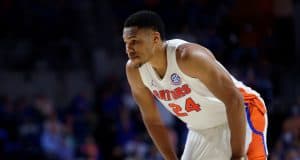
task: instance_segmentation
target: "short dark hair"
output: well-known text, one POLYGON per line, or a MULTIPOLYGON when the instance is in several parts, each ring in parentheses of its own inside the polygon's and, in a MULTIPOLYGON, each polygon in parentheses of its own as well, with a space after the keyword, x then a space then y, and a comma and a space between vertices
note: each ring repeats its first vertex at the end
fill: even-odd
POLYGON ((152 11, 146 10, 141 10, 131 15, 125 20, 124 27, 135 27, 135 26, 139 28, 150 28, 160 33, 160 36, 163 41, 165 38, 164 24, 162 18, 156 13, 152 11))

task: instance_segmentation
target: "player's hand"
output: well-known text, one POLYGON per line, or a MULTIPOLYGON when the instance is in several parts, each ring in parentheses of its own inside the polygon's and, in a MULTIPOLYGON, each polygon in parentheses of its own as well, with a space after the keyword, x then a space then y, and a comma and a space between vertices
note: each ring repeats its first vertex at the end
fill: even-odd
POLYGON ((164 160, 179 160, 178 157, 174 157, 172 158, 167 158, 164 160))
POLYGON ((247 160, 247 158, 245 157, 232 157, 231 160, 247 160))
POLYGON ((180 160, 176 157, 175 159, 174 158, 170 159, 164 159, 166 160, 180 160))

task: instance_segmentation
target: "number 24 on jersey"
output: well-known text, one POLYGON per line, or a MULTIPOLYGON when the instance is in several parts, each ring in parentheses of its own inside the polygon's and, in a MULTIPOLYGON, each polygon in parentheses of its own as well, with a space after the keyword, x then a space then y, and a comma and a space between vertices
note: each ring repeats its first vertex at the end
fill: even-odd
POLYGON ((183 107, 177 104, 173 103, 168 104, 171 109, 172 107, 173 112, 179 117, 188 116, 188 112, 190 112, 194 111, 199 112, 201 109, 199 104, 195 103, 193 99, 189 97, 190 98, 187 98, 185 102, 185 106, 183 107), (185 111, 182 110, 184 109, 185 111))

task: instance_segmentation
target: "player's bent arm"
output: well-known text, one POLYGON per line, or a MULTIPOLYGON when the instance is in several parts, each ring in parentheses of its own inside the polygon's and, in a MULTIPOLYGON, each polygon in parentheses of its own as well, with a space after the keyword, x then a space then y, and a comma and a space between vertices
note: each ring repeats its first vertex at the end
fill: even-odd
POLYGON ((245 138, 246 126, 244 110, 243 103, 243 99, 240 93, 234 85, 230 76, 221 66, 216 63, 215 59, 210 52, 206 49, 198 45, 194 44, 186 44, 179 47, 177 52, 177 58, 178 64, 182 71, 187 74, 202 81, 214 95, 224 103, 226 107, 227 118, 229 126, 231 133, 231 140, 232 158, 237 158, 245 156, 245 138))
POLYGON ((174 148, 171 144, 166 127, 164 125, 160 117, 160 115, 155 103, 153 96, 149 90, 143 83, 140 76, 138 69, 130 65, 130 59, 126 66, 126 73, 129 84, 130 85, 132 94, 134 98, 138 105, 142 115, 143 121, 147 129, 147 130, 155 144, 166 160, 176 160, 177 158, 174 148))

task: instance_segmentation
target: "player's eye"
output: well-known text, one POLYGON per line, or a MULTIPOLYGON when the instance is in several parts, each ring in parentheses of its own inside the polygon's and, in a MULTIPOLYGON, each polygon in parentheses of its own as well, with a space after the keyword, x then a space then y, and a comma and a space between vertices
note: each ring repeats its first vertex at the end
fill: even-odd
POLYGON ((136 40, 132 40, 131 43, 132 45, 136 44, 136 40))

